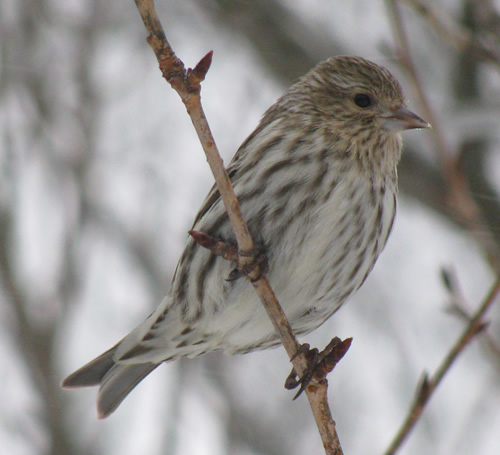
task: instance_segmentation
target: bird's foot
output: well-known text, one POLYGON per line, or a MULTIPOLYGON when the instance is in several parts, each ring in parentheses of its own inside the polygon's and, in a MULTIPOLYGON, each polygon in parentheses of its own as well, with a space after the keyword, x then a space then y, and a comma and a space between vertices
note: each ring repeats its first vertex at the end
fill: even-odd
POLYGON ((285 381, 285 388, 289 390, 296 388, 300 385, 300 387, 293 399, 295 400, 308 386, 313 378, 318 381, 324 380, 328 374, 334 369, 336 365, 346 353, 352 343, 352 338, 348 338, 342 341, 339 337, 334 337, 323 351, 319 352, 316 348, 311 349, 307 343, 301 345, 291 360, 301 354, 305 355, 308 362, 308 367, 300 378, 293 368, 290 374, 285 381))
POLYGON ((247 251, 240 251, 234 243, 217 238, 203 232, 190 230, 189 233, 198 244, 208 249, 214 254, 223 258, 231 261, 235 264, 235 268, 229 274, 227 281, 234 281, 243 276, 247 276, 249 280, 253 282, 259 280, 268 270, 268 261, 263 247, 258 246, 251 250, 247 251))
POLYGON ((247 258, 252 258, 252 261, 248 264, 243 265, 237 263, 236 267, 231 271, 226 281, 234 281, 243 276, 249 276, 250 281, 254 282, 260 279, 264 273, 268 272, 268 260, 262 247, 257 247, 249 251, 239 251, 239 256, 247 258), (254 275, 250 276, 258 266, 258 273, 254 275))

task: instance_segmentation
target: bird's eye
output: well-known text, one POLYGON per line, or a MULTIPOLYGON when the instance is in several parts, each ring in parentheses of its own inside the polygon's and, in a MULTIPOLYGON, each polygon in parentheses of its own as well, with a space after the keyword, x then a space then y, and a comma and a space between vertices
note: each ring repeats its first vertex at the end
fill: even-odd
POLYGON ((360 93, 355 95, 354 100, 355 104, 359 107, 364 108, 366 108, 372 105, 372 100, 370 96, 366 94, 362 93, 360 93))

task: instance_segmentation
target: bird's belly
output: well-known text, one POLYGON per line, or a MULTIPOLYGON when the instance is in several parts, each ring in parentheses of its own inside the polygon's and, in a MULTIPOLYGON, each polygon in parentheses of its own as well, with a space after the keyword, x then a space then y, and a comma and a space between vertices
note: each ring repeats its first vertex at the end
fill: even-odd
MULTIPOLYGON (((374 198, 371 192, 363 192, 347 197, 341 192, 326 203, 311 217, 308 225, 290 225, 289 230, 271 247, 269 280, 296 334, 308 333, 316 328, 332 315, 363 283, 385 245, 392 226, 396 205, 395 191, 379 191, 379 197, 374 198)), ((232 295, 240 301, 237 305, 229 304, 222 317, 242 321, 225 337, 223 349, 238 353, 269 347, 276 343, 277 335, 255 292, 249 284, 232 295), (240 305, 245 306, 246 316, 242 318, 240 305), (239 307, 236 315, 230 314, 239 307)))
POLYGON ((395 192, 378 190, 378 197, 374 197, 370 191, 359 192, 343 199, 341 192, 338 198, 333 197, 320 211, 318 218, 301 250, 300 255, 295 261, 287 261, 292 265, 288 271, 289 275, 286 293, 292 303, 288 311, 292 321, 297 321, 297 330, 309 332, 322 323, 345 302, 348 297, 360 287, 372 269, 378 257, 385 245, 392 226, 396 207, 395 192), (308 300, 300 303, 292 296, 301 294, 308 300))

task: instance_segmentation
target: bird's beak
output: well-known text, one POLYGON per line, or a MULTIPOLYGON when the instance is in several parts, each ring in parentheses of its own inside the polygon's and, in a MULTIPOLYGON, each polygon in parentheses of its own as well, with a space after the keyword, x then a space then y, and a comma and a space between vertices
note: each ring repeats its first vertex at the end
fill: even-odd
POLYGON ((409 129, 428 128, 432 128, 431 124, 427 122, 412 112, 403 105, 388 114, 383 116, 384 120, 381 127, 392 132, 398 132, 409 129))

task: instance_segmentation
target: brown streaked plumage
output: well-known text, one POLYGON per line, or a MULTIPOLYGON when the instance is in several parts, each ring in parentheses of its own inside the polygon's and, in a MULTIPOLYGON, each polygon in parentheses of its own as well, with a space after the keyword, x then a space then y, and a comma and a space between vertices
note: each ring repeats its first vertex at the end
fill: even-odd
MULTIPOLYGON (((268 277, 296 334, 300 335, 312 331, 332 315, 363 283, 385 245, 393 224, 396 209, 397 169, 402 147, 400 131, 413 128, 425 128, 429 125, 406 108, 400 85, 385 68, 358 57, 335 57, 319 64, 295 84, 266 112, 257 128, 240 147, 228 168, 244 216, 255 241, 264 247, 269 261, 268 277)), ((276 346, 280 342, 252 286, 244 279, 227 281, 232 267, 230 263, 200 247, 190 237, 178 264, 170 290, 155 312, 115 346, 65 379, 62 386, 71 387, 99 385, 98 411, 101 418, 112 413, 138 382, 161 363, 184 357, 194 357, 209 351, 221 350, 231 354, 244 353, 276 346)), ((195 219, 193 229, 233 242, 234 236, 217 189, 213 187, 195 219)))

